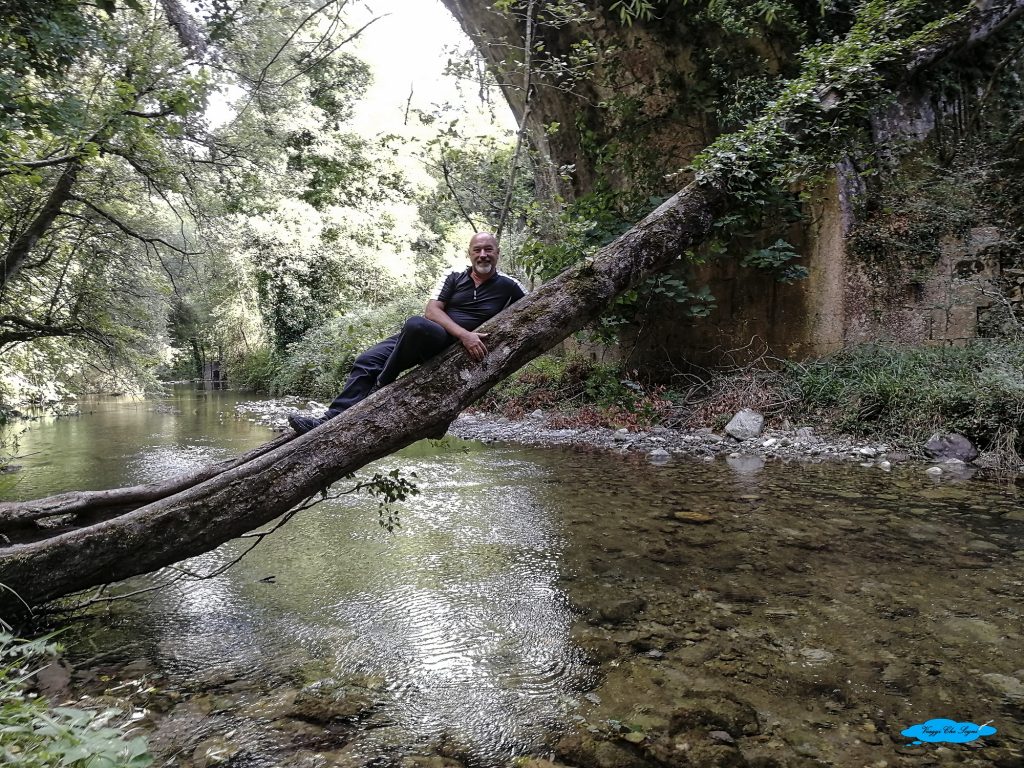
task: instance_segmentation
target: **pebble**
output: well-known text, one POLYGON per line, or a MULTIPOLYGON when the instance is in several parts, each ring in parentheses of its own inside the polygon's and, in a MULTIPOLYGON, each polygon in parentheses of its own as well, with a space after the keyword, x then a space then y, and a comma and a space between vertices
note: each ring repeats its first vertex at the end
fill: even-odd
POLYGON ((925 473, 933 476, 937 476, 941 475, 943 471, 940 467, 932 466, 927 469, 925 473))
POLYGON ((714 522, 715 518, 710 515, 703 513, 691 511, 678 511, 673 514, 673 518, 678 521, 689 524, 706 524, 714 522))

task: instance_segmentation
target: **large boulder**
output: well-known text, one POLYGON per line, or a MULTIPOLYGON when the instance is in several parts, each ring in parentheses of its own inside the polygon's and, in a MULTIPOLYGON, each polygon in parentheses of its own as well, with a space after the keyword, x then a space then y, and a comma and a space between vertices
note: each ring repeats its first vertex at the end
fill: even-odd
POLYGON ((764 415, 750 409, 743 409, 734 415, 724 429, 727 434, 738 440, 745 440, 758 437, 761 433, 764 425, 764 415))
POLYGON ((969 439, 962 435, 954 433, 936 433, 926 442, 925 449, 929 456, 937 460, 957 460, 969 463, 978 457, 979 452, 969 439))

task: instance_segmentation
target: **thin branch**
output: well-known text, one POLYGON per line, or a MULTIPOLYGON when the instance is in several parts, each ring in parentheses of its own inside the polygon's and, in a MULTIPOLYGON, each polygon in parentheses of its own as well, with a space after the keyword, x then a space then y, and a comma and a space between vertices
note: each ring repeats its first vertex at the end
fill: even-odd
MULTIPOLYGON (((78 154, 69 154, 49 159, 32 161, 24 160, 19 160, 7 161, 9 165, 27 169, 40 168, 64 164, 80 158, 78 154)), ((10 175, 16 172, 12 170, 0 170, 0 176, 10 175)))
POLYGON ((376 22, 390 15, 391 14, 383 14, 372 19, 365 24, 353 33, 341 41, 319 58, 309 65, 299 70, 291 77, 279 83, 274 83, 275 87, 283 87, 314 68, 327 59, 345 45, 352 41, 362 34, 366 29, 376 22))
POLYGON ((478 232, 478 227, 464 207, 451 179, 447 162, 444 155, 444 151, 442 147, 441 154, 441 167, 444 179, 453 199, 460 211, 462 215, 473 230, 478 232))
POLYGON ((200 252, 191 252, 180 247, 174 245, 159 237, 144 235, 134 230, 109 213, 85 199, 71 194, 70 198, 86 206, 129 236, 141 242, 151 245, 160 244, 171 250, 186 256, 197 255, 200 252))
POLYGON ((166 107, 158 111, 152 112, 146 112, 134 110, 125 110, 122 114, 149 119, 153 119, 167 116, 175 112, 174 108, 170 107, 166 107))

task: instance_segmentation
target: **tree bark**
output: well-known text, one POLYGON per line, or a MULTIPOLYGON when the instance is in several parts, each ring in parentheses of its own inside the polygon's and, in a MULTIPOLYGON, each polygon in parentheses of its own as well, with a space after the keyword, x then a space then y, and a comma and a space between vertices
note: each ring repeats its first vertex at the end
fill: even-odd
POLYGON ((160 0, 168 22, 177 35, 181 45, 195 60, 202 60, 208 48, 208 42, 195 20, 180 0, 160 0))
POLYGON ((0 533, 9 539, 20 536, 35 539, 56 535, 61 531, 52 529, 37 531, 26 536, 24 529, 46 519, 71 516, 77 518, 87 516, 94 522, 127 512, 149 503, 175 494, 249 461, 288 442, 292 436, 283 435, 241 456, 206 466, 200 470, 177 476, 163 482, 107 490, 70 492, 25 502, 0 502, 0 533))
MULTIPOLYGON (((0 548, 0 583, 15 590, 27 603, 38 604, 66 594, 157 569, 211 549, 232 538, 267 523, 340 478, 381 457, 446 427, 465 407, 511 373, 598 316, 616 296, 645 277, 670 265, 705 238, 715 219, 730 203, 723 182, 692 183, 595 256, 578 264, 481 327, 491 351, 481 364, 474 363, 456 347, 317 429, 238 464, 210 478, 114 518, 38 541, 0 548)), ((957 48, 976 42, 979 28, 990 34, 1024 11, 1024 0, 1002 0, 970 5, 964 16, 897 61, 887 60, 885 72, 864 72, 865 80, 883 76, 901 78, 957 48)), ((728 178, 723 171, 707 178, 728 178)), ((826 82, 817 92, 827 94, 826 82)))
POLYGON ((81 157, 75 156, 70 159, 40 211, 25 230, 10 243, 4 256, 2 275, 0 275, 0 290, 1 292, 22 268, 39 239, 45 234, 60 213, 63 205, 68 201, 82 165, 81 157))

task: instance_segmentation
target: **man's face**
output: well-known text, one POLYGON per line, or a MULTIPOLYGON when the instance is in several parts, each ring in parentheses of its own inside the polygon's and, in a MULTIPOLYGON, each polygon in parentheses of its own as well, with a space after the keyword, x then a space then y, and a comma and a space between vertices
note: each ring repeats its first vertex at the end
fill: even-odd
POLYGON ((488 278, 493 274, 497 267, 500 251, 494 236, 487 234, 478 234, 471 239, 469 247, 469 258, 473 270, 479 277, 488 278))

